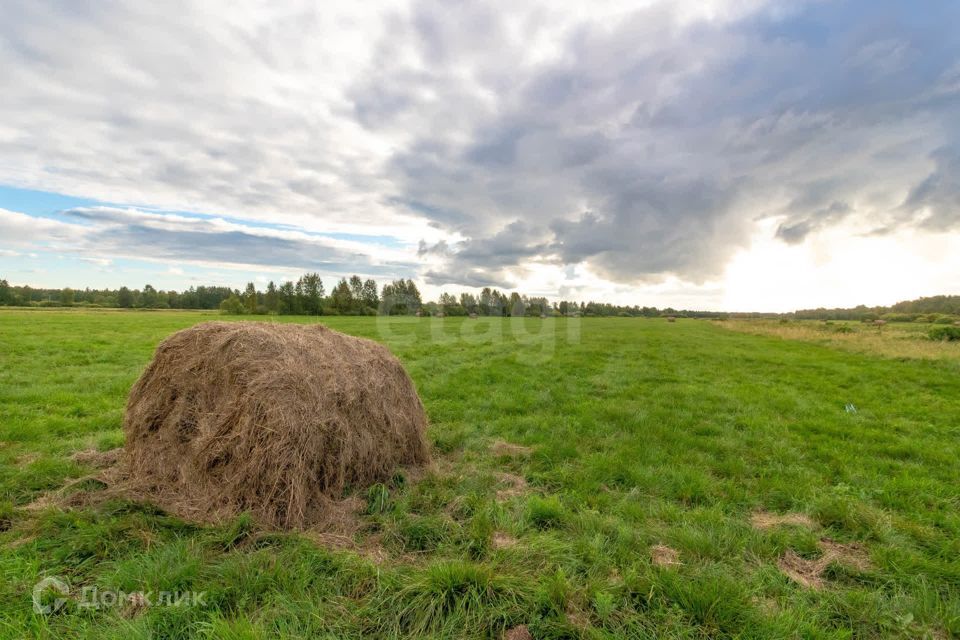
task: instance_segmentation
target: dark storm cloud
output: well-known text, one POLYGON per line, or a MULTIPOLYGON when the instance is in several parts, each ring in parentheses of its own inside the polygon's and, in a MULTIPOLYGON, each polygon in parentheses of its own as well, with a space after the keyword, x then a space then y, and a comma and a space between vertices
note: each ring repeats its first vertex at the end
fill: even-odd
MULTIPOLYGON (((698 282, 719 274, 734 251, 747 245, 754 220, 767 215, 781 218, 776 236, 788 243, 801 243, 810 235, 853 218, 946 230, 958 228, 956 149, 960 138, 959 81, 960 41, 952 33, 960 14, 957 4, 936 1, 920 10, 898 2, 807 3, 788 9, 762 9, 733 22, 682 24, 669 4, 656 4, 603 24, 582 24, 567 30, 561 41, 562 55, 526 69, 510 63, 523 58, 524 40, 512 40, 489 20, 478 28, 494 40, 485 59, 477 62, 470 91, 463 89, 461 68, 446 67, 435 43, 454 41, 462 26, 433 22, 427 31, 411 26, 411 45, 424 59, 436 60, 426 85, 390 98, 430 118, 439 99, 452 111, 471 113, 468 139, 458 142, 441 127, 427 127, 393 159, 391 169, 405 196, 442 228, 462 233, 468 240, 448 248, 442 281, 451 282, 475 269, 496 273, 534 261, 567 264, 586 263, 607 279, 626 282, 673 274, 698 282), (504 224, 521 220, 524 230, 506 242, 504 224), (484 93, 497 96, 493 107, 476 97, 484 93)), ((359 106, 375 96, 381 82, 405 73, 403 64, 387 59, 379 75, 366 79, 353 95, 359 106)), ((528 36, 535 41, 538 25, 533 21, 528 36)))
POLYGON ((795 217, 789 224, 781 224, 778 228, 776 233, 777 237, 790 244, 796 244, 802 242, 809 234, 840 220, 852 213, 851 207, 846 203, 837 201, 832 203, 827 207, 811 212, 804 217, 800 218, 795 217))
POLYGON ((922 226, 939 231, 960 227, 960 148, 943 148, 932 154, 935 169, 911 190, 901 209, 906 215, 923 216, 928 212, 930 217, 923 217, 922 226))

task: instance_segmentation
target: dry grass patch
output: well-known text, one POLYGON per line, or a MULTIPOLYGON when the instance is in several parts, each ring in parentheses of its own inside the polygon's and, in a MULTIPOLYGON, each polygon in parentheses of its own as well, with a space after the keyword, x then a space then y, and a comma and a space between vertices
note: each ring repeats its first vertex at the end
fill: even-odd
POLYGON ((682 564, 679 560, 679 552, 676 550, 665 545, 655 545, 650 549, 651 561, 655 566, 664 567, 676 566, 682 564))
POLYGON ((40 454, 29 452, 20 455, 16 457, 15 462, 19 467, 26 467, 40 459, 40 454))
POLYGON ((506 533, 499 531, 495 531, 492 537, 491 544, 494 549, 502 549, 514 547, 518 542, 518 540, 506 533))
POLYGON ((150 604, 148 597, 142 592, 133 592, 128 595, 125 604, 120 614, 125 618, 129 619, 134 618, 145 612, 150 604))
POLYGON ((533 452, 532 448, 502 440, 495 440, 490 448, 492 453, 498 457, 507 457, 514 458, 527 457, 533 452))
POLYGON ((503 637, 502 635, 503 640, 533 640, 533 637, 528 628, 527 625, 519 625, 521 626, 514 627, 504 632, 503 637))
POLYGON ((113 466, 118 462, 123 449, 117 448, 102 452, 95 449, 89 449, 76 452, 70 456, 71 460, 78 463, 92 466, 98 468, 105 468, 113 466))
POLYGON ((794 321, 786 323, 768 320, 726 320, 714 324, 727 329, 755 335, 774 336, 785 339, 816 343, 855 352, 888 357, 930 360, 960 360, 960 342, 946 342, 929 340, 924 332, 917 331, 917 327, 910 324, 887 324, 883 326, 870 325, 854 322, 829 325, 815 321, 794 321), (841 326, 849 327, 852 331, 842 332, 835 329, 841 326))
POLYGON ((506 485, 497 491, 496 495, 497 499, 503 501, 508 500, 514 497, 525 495, 529 490, 528 484, 525 478, 515 474, 504 472, 500 472, 496 474, 499 485, 506 485))
POLYGON ((872 566, 866 551, 861 545, 854 543, 846 544, 833 541, 827 538, 822 538, 818 545, 822 552, 821 557, 814 559, 807 559, 800 556, 792 550, 788 550, 778 561, 778 568, 792 580, 805 587, 813 589, 823 588, 826 584, 823 574, 829 565, 835 562, 862 571, 870 570, 872 566))
POLYGON ((754 528, 762 530, 766 530, 783 525, 803 527, 813 529, 818 528, 818 523, 804 513, 790 513, 779 515, 763 511, 759 511, 752 514, 751 519, 751 523, 754 528))

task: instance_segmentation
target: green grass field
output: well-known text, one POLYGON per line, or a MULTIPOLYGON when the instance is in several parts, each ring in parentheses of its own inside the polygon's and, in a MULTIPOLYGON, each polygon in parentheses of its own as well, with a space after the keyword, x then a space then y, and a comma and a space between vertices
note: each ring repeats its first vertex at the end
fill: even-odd
POLYGON ((435 467, 421 479, 398 477, 389 485, 364 493, 357 532, 346 540, 320 534, 261 531, 245 516, 220 526, 202 526, 177 520, 145 504, 95 498, 103 485, 85 478, 98 472, 90 463, 70 459, 78 451, 119 447, 125 396, 161 339, 178 329, 219 316, 195 313, 4 311, 0 321, 0 636, 66 638, 194 638, 498 637, 523 624, 534 638, 881 638, 945 638, 960 635, 960 362, 855 352, 825 344, 733 331, 707 321, 622 319, 559 320, 322 318, 330 327, 387 342, 413 376, 430 417, 435 467), (33 612, 32 588, 44 576, 61 577, 75 599, 85 587, 108 592, 201 592, 200 602, 79 608, 73 601, 50 615, 33 612), (819 586, 804 586, 782 569, 816 568, 819 586), (772 521, 791 513, 793 524, 772 521))

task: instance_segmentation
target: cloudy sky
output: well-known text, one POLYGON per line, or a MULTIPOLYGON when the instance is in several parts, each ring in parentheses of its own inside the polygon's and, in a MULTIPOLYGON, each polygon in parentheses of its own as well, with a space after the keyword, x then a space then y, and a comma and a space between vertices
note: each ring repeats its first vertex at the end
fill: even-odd
POLYGON ((391 2, 387 3, 263 2, 5 2, 0 32, 0 278, 40 286, 153 286, 179 289, 203 283, 237 286, 318 271, 328 280, 351 272, 378 279, 414 277, 428 294, 490 286, 559 298, 717 309, 784 310, 801 307, 886 303, 960 288, 960 2, 713 0, 709 2, 391 2))

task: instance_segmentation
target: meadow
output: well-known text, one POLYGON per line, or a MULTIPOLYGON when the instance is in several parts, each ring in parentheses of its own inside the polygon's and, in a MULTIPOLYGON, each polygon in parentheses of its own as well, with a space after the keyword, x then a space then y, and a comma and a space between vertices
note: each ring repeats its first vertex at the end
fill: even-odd
POLYGON ((390 482, 359 493, 351 533, 267 531, 243 516, 216 526, 184 522, 149 505, 116 498, 99 500, 98 455, 123 445, 122 418, 126 394, 162 339, 177 329, 220 317, 208 312, 0 311, 0 638, 333 638, 366 637, 495 638, 944 638, 960 636, 960 364, 953 345, 926 342, 890 348, 787 335, 765 326, 637 318, 531 319, 293 318, 386 342, 413 376, 429 416, 434 465, 425 474, 400 473, 390 482), (135 598, 98 607, 74 606, 84 588, 128 594, 199 592, 198 602, 144 604, 135 598), (48 615, 33 611, 33 585, 54 575, 71 587, 64 606, 48 615))

